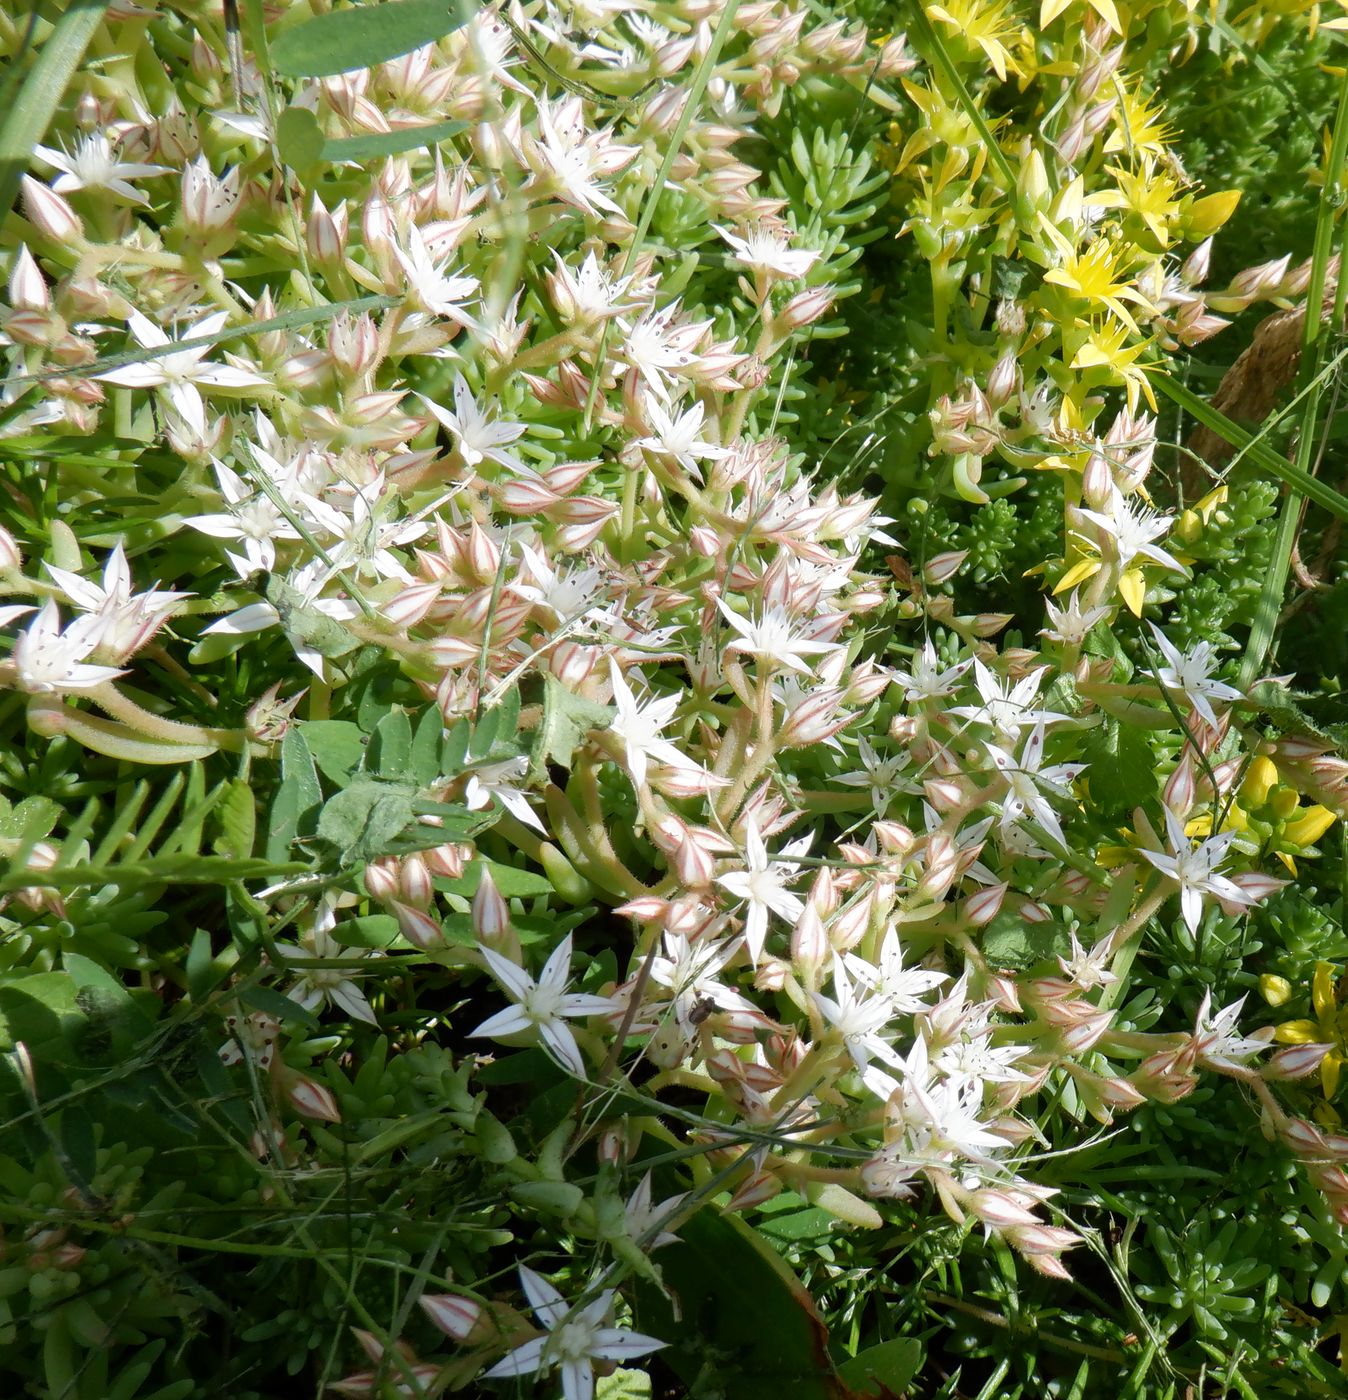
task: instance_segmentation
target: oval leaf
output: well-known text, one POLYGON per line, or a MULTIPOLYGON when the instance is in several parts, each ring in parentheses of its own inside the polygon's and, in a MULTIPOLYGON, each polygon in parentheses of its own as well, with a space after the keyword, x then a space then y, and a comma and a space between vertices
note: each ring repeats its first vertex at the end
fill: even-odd
POLYGON ((460 27, 469 16, 469 7, 460 0, 390 0, 317 16, 281 33, 270 48, 274 70, 287 77, 323 77, 366 68, 393 59, 438 39, 460 27))

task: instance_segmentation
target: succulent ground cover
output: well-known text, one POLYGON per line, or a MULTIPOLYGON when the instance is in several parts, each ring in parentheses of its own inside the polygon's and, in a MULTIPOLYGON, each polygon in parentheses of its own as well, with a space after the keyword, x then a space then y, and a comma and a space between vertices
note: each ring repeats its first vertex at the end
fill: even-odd
POLYGON ((317 1395, 648 1397, 1291 1397, 1348 1395, 1348 1135, 1344 1114, 1348 764, 1341 238, 1348 146, 1343 7, 1054 0, 827 6, 783 0, 224 6, 86 2, 1 11, 0 305, 0 1369, 5 1393, 80 1400, 317 1395))

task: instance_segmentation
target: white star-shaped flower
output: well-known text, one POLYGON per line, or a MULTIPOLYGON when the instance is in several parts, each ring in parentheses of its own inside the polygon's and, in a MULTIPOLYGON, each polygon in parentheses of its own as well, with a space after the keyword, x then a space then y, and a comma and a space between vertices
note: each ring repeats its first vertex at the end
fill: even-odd
POLYGON ((755 271, 789 279, 803 278, 821 257, 818 251, 790 248, 786 232, 760 225, 746 230, 742 237, 719 225, 712 225, 732 249, 734 260, 755 271))
POLYGON ((464 328, 472 328, 474 323, 465 309, 479 286, 478 278, 464 274, 455 275, 447 270, 454 257, 453 251, 438 259, 432 255, 419 228, 412 224, 408 229, 405 249, 395 245, 393 251, 408 280, 410 294, 425 312, 454 322, 464 328))
MULTIPOLYGON (((761 956, 767 933, 769 914, 775 913, 793 925, 804 911, 804 902, 786 886, 797 877, 799 866, 795 861, 770 860, 755 822, 751 819, 745 825, 745 868, 716 876, 717 883, 732 894, 747 901, 743 938, 755 967, 761 956)), ((803 854, 810 842, 806 839, 788 845, 784 854, 803 854)))
POLYGON ((15 641, 11 661, 17 680, 17 689, 29 694, 57 694, 86 692, 125 673, 119 668, 86 663, 84 659, 97 647, 101 629, 99 618, 91 616, 76 618, 62 631, 57 603, 49 598, 27 629, 15 641))
POLYGON ((563 1018, 604 1016, 622 1008, 611 998, 567 991, 573 940, 569 932, 550 956, 536 981, 521 967, 487 946, 479 949, 488 967, 515 1004, 484 1021, 468 1034, 474 1037, 496 1038, 533 1030, 557 1061, 577 1079, 585 1079, 586 1067, 575 1037, 563 1018))
POLYGON ((896 669, 892 671, 893 679, 903 687, 905 698, 910 704, 924 700, 943 697, 952 694, 958 681, 972 663, 967 660, 947 668, 940 667, 934 646, 928 637, 914 656, 911 672, 896 669))
POLYGON ((728 455, 729 449, 700 437, 705 415, 705 406, 699 401, 681 412, 668 411, 649 393, 646 397, 644 412, 651 429, 650 434, 636 440, 635 445, 659 457, 673 459, 698 482, 702 479, 698 462, 720 460, 728 455))
POLYGON ((1151 629, 1157 644, 1169 665, 1156 670, 1157 679, 1162 686, 1183 695, 1210 728, 1217 729, 1217 718, 1211 700, 1232 701, 1241 699, 1243 694, 1239 689, 1209 677, 1219 662, 1210 643, 1200 642, 1185 652, 1180 652, 1153 623, 1151 629))
POLYGON ((1140 851, 1142 857, 1179 887, 1183 917, 1191 933, 1196 933, 1202 916, 1202 895, 1209 894, 1239 906, 1253 905, 1256 901, 1229 878, 1218 871, 1239 833, 1227 831, 1200 841, 1197 846, 1192 845, 1176 815, 1167 807, 1164 812, 1170 850, 1164 852, 1140 851))
MULTIPOLYGON (((94 377, 123 387, 162 390, 170 405, 201 439, 206 436, 206 412, 203 397, 198 386, 236 391, 268 387, 268 381, 252 371, 206 361, 209 346, 194 346, 104 372, 94 377)), ((175 343, 165 332, 134 308, 129 311, 127 323, 132 336, 141 348, 157 350, 175 343)), ((192 340, 215 335, 227 324, 229 312, 220 310, 205 317, 188 328, 180 340, 192 340)))
POLYGON ((482 1375, 484 1380, 517 1377, 555 1368, 560 1370, 564 1400, 592 1400, 595 1392, 594 1361, 621 1361, 643 1356, 667 1344, 653 1337, 603 1325, 612 1305, 614 1290, 606 1290, 582 1309, 569 1308, 562 1296, 549 1282, 525 1266, 519 1266, 519 1276, 530 1305, 547 1332, 515 1348, 482 1375))
POLYGON ((645 786, 649 763, 654 762, 685 770, 697 766, 669 740, 661 737, 662 732, 672 721, 682 698, 677 694, 650 699, 640 706, 616 662, 610 660, 610 674, 617 713, 608 727, 623 743, 627 769, 638 791, 645 786))
POLYGON ((797 631, 794 620, 782 605, 775 604, 765 610, 756 618, 745 618, 736 613, 721 599, 717 597, 716 602, 719 609, 739 635, 727 645, 726 651, 739 651, 754 656, 763 666, 780 666, 808 674, 811 668, 805 660, 807 656, 826 654, 837 649, 836 645, 808 638, 797 631))
POLYGON ((84 189, 106 189, 119 197, 137 205, 148 206, 149 200, 128 181, 171 173, 171 167, 118 160, 114 154, 108 135, 97 131, 82 138, 72 153, 41 145, 34 146, 34 155, 44 163, 61 172, 52 183, 52 189, 61 194, 84 189))
POLYGON ((461 375, 456 375, 453 392, 455 404, 454 411, 448 410, 424 395, 418 395, 436 420, 450 432, 465 464, 472 469, 486 459, 521 475, 532 474, 515 454, 506 450, 508 445, 517 441, 528 431, 525 424, 495 417, 479 406, 471 390, 461 375))

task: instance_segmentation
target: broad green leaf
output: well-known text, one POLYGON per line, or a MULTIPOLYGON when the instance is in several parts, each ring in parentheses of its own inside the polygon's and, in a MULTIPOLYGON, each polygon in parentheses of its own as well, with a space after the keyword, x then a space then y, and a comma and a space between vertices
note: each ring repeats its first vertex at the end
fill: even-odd
POLYGON ((270 46, 273 66, 278 73, 288 77, 324 77, 371 67, 431 43, 462 26, 471 15, 466 0, 386 0, 319 15, 279 34, 270 46))
POLYGON ((1083 749, 1082 758, 1088 765, 1084 778, 1093 802, 1102 816, 1108 818, 1126 814, 1155 795, 1157 782, 1154 755, 1145 737, 1134 728, 1121 725, 1117 720, 1109 719, 1092 732, 1083 749))
POLYGON ((579 697, 565 687, 549 673, 545 673, 543 716, 539 724, 531 756, 531 772, 536 778, 544 773, 549 763, 555 762, 568 769, 575 753, 592 729, 606 727, 610 722, 614 713, 613 709, 579 697))
POLYGON ((1029 923, 1016 913, 1007 909, 996 916, 983 931, 980 942, 986 960, 992 967, 1022 970, 1071 951, 1067 931, 1057 922, 1029 923))
POLYGON ((524 898, 549 895, 552 891, 551 883, 546 877, 534 872, 479 859, 472 862, 458 879, 437 881, 437 887, 447 892, 470 898, 477 892, 485 869, 489 869, 493 882, 504 898, 524 898))
POLYGON ((251 785, 243 779, 233 779, 224 797, 218 805, 215 814, 221 831, 214 845, 219 854, 235 857, 251 857, 256 834, 256 798, 251 785))
POLYGON ((417 722, 410 750, 409 764, 412 777, 422 788, 427 788, 442 776, 442 761, 444 729, 443 718, 438 706, 432 705, 425 709, 417 722))
POLYGON ((42 972, 25 975, 10 971, 0 989, 0 1050, 11 1050, 17 1042, 23 1042, 35 1060, 70 1061, 70 1041, 85 1020, 77 1001, 78 986, 67 972, 42 972))
POLYGON ((637 1329, 670 1342, 660 1358, 688 1386, 699 1375, 709 1354, 721 1358, 716 1380, 721 1392, 738 1400, 846 1400, 847 1394, 828 1353, 828 1331, 808 1292, 773 1248, 741 1220, 706 1206, 678 1227, 679 1242, 661 1249, 657 1258, 665 1285, 678 1301, 677 1313, 661 1292, 645 1282, 637 1282, 637 1329))
POLYGON ((76 1004, 87 1020, 75 1039, 82 1056, 89 1061, 106 1062, 126 1055, 151 1031, 152 1023, 121 980, 95 961, 77 953, 65 952, 62 959, 64 969, 76 987, 76 1004))
POLYGON ((373 948, 387 948, 398 942, 400 933, 396 919, 390 915, 375 914, 337 921, 332 931, 333 939, 342 947, 373 948))
POLYGON ((860 1395, 869 1396, 899 1395, 905 1391, 916 1375, 922 1360, 922 1344, 915 1338, 897 1338, 865 1350, 839 1367, 840 1377, 860 1395))
POLYGON ((389 711, 376 726, 365 758, 365 770, 388 780, 411 780, 412 727, 408 716, 400 707, 389 711))
POLYGON ((272 805, 266 853, 267 860, 280 861, 286 859, 296 837, 312 833, 312 815, 322 801, 322 793, 315 765, 302 729, 298 726, 291 726, 283 739, 281 749, 282 780, 272 805))
POLYGON ((0 835, 12 839, 41 840, 50 834, 63 814, 62 808, 49 798, 39 795, 34 795, 25 798, 12 807, 6 799, 0 807, 0 835))
POLYGON ((337 786, 345 786, 363 762, 367 740, 360 728, 353 721, 337 720, 300 721, 300 727, 318 770, 337 786))
POLYGON ((322 160, 333 164, 348 162, 366 164, 409 151, 433 147, 467 129, 468 124, 460 121, 443 121, 425 125, 365 136, 328 139, 322 147, 322 160))
POLYGON ((324 158, 325 136, 314 112, 305 107, 288 107, 279 114, 276 126, 277 147, 283 162, 297 172, 310 172, 324 158))
POLYGON ((318 819, 317 835, 337 848, 344 863, 363 863, 388 853, 395 839, 414 819, 411 789, 368 778, 357 777, 349 787, 333 796, 323 807, 318 819))

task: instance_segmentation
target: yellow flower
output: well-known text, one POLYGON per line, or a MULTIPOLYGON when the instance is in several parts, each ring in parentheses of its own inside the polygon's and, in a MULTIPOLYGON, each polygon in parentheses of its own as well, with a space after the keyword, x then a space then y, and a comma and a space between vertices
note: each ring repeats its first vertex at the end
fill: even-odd
POLYGON ((1041 223, 1064 255, 1063 264, 1044 273, 1044 282, 1059 286, 1080 298, 1106 307, 1135 334, 1141 333, 1123 302, 1128 301, 1154 312, 1147 300, 1127 279, 1124 267, 1133 253, 1110 238, 1098 237, 1083 251, 1077 252, 1050 220, 1041 215, 1041 223))
MULTIPOLYGON (((1121 37, 1124 32, 1116 6, 1112 0, 1088 0, 1090 7, 1121 37)), ((1072 0, 1041 0, 1039 26, 1042 32, 1056 18, 1068 8, 1072 0)))
POLYGON ((1171 225, 1179 212, 1179 182, 1172 174, 1156 169, 1152 160, 1146 159, 1139 170, 1130 171, 1118 166, 1105 167, 1116 179, 1117 193, 1105 197, 1095 196, 1095 202, 1128 209, 1143 221, 1163 249, 1172 243, 1171 225))
POLYGON ((1136 157, 1143 156, 1160 157, 1170 142, 1174 130, 1163 120, 1163 107, 1150 105, 1141 93, 1140 85, 1130 90, 1125 89, 1120 95, 1115 114, 1115 128, 1104 144, 1104 151, 1109 154, 1124 152, 1136 157))
POLYGON ((1316 965, 1312 980, 1312 1003, 1316 1018, 1287 1021, 1275 1027, 1275 1040, 1281 1044, 1327 1044, 1331 1047, 1321 1064, 1322 1092, 1326 1100, 1332 1099, 1338 1087, 1342 1067, 1348 1055, 1348 1044, 1345 1040, 1345 1033, 1348 1029, 1348 1008, 1341 1007, 1336 992, 1335 970, 1332 964, 1320 960, 1316 965))
POLYGON ((1151 343, 1148 339, 1126 347, 1127 326, 1108 320, 1103 327, 1091 327, 1071 362, 1071 368, 1081 370, 1108 368, 1124 385, 1130 413, 1136 413, 1139 391, 1145 396, 1153 412, 1157 410, 1156 400, 1145 373, 1145 367, 1138 364, 1138 360, 1151 343))
POLYGON ((1006 82, 1009 71, 1023 77, 1022 71, 1010 53, 1006 42, 1016 40, 1020 28, 1008 0, 994 0, 991 4, 983 5, 977 0, 947 0, 941 4, 928 4, 925 9, 929 17, 949 26, 966 41, 982 49, 1000 80, 1006 82))

